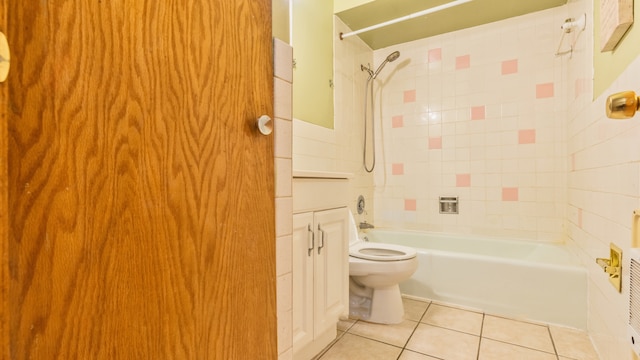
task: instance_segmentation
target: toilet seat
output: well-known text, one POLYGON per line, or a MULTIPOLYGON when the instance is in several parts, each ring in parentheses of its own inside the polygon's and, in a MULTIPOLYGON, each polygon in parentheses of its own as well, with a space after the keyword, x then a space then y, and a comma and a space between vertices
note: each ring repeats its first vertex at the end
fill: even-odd
POLYGON ((349 255, 356 258, 375 261, 398 261, 410 259, 416 257, 417 253, 415 249, 394 244, 374 243, 361 241, 350 246, 349 251, 349 255))

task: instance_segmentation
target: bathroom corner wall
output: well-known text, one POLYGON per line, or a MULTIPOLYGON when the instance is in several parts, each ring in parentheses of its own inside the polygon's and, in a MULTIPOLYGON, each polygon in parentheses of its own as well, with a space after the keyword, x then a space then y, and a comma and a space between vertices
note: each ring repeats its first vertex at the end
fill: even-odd
POLYGON ((372 63, 372 50, 361 40, 357 37, 348 38, 342 41, 338 39, 338 33, 351 31, 340 19, 334 17, 334 86, 334 129, 329 129, 293 119, 293 168, 299 170, 328 171, 350 173, 354 176, 349 180, 350 194, 348 201, 349 207, 356 217, 356 221, 373 221, 373 198, 372 175, 365 172, 362 165, 364 87, 367 75, 360 70, 360 64, 372 63), (367 213, 359 217, 355 211, 357 198, 361 193, 366 199, 367 213))
POLYGON ((547 10, 374 51, 374 64, 380 64, 391 51, 400 51, 400 58, 386 66, 376 81, 377 116, 383 123, 378 130, 379 158, 385 159, 375 173, 375 225, 397 228, 496 236, 550 242, 564 242, 566 211, 566 163, 567 63, 569 55, 555 57, 555 53, 562 34, 559 28, 567 16, 567 6, 547 10), (439 214, 439 196, 459 196, 459 215, 439 214))
POLYGON ((627 335, 629 289, 629 250, 631 243, 631 221, 633 210, 640 207, 640 116, 624 121, 607 119, 605 115, 605 101, 609 94, 625 90, 640 92, 640 57, 638 57, 606 91, 585 108, 583 112, 570 120, 569 133, 569 207, 570 237, 589 273, 588 299, 589 309, 588 330, 603 360, 630 359, 630 347, 627 335), (622 279, 622 292, 620 293, 609 283, 608 276, 595 262, 596 257, 608 258, 610 243, 614 243, 623 250, 622 279))
MULTIPOLYGON (((633 210, 640 206, 640 115, 628 120, 612 120, 605 117, 605 98, 612 93, 627 90, 640 91, 640 56, 625 69, 619 69, 622 74, 610 87, 595 99, 591 101, 592 87, 593 31, 588 31, 585 44, 578 43, 580 54, 572 59, 570 85, 572 101, 568 118, 568 205, 569 237, 572 245, 578 252, 589 274, 588 299, 589 308, 588 331, 602 360, 628 360, 632 358, 627 333, 629 288, 629 261, 628 250, 631 244, 631 219, 633 210), (610 243, 614 243, 623 250, 622 294, 609 284, 608 277, 594 261, 599 257, 608 257, 610 243)), ((589 19, 594 5, 593 0, 580 0, 569 3, 571 13, 587 12, 587 29, 593 29, 593 19, 589 19)))
POLYGON ((293 55, 291 46, 278 39, 274 39, 274 132, 275 178, 276 202, 275 206, 276 214, 276 264, 277 286, 278 360, 289 360, 293 358, 292 343, 292 220, 293 213, 292 192, 292 65, 293 55))

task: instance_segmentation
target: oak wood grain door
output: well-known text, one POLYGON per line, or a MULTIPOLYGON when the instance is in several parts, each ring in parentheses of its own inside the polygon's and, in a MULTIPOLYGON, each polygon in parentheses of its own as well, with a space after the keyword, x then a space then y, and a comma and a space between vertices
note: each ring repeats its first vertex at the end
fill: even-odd
POLYGON ((1 85, 0 142, 0 255, 2 356, 13 359, 276 359, 276 340, 274 191, 272 138, 257 134, 254 124, 258 115, 272 115, 273 85, 270 0, 148 0, 34 1, 0 0, 1 30, 7 34, 12 50, 12 69, 7 83, 1 85))

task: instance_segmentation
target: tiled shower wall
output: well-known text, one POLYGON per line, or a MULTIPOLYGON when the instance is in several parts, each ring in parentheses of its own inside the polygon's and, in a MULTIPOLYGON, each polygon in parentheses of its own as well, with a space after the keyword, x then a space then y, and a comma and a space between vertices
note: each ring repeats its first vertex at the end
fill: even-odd
MULTIPOLYGON (((570 55, 555 56, 562 33, 559 27, 567 17, 567 6, 552 9, 374 51, 374 64, 380 64, 392 51, 400 51, 401 57, 382 70, 376 82, 376 115, 378 119, 378 158, 384 159, 375 173, 375 224, 386 227, 519 238, 551 242, 564 240, 566 212, 567 157, 566 148, 567 84, 567 66, 570 55), (454 196, 459 198, 459 214, 439 214, 439 196, 454 196)), ((571 45, 567 36, 562 51, 571 45)))

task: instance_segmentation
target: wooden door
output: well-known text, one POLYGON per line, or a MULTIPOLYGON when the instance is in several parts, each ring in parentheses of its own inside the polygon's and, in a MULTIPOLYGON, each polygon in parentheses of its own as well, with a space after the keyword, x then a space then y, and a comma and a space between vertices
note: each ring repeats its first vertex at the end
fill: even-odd
POLYGON ((207 0, 153 1, 148 0, 36 1, 0 0, 8 21, 1 24, 12 48, 12 69, 2 97, 0 145, 9 155, 0 158, 0 214, 2 297, 2 356, 20 359, 276 359, 275 236, 272 138, 258 135, 253 125, 260 114, 272 114, 271 4, 269 0, 207 0), (8 158, 7 177, 1 174, 8 158))

